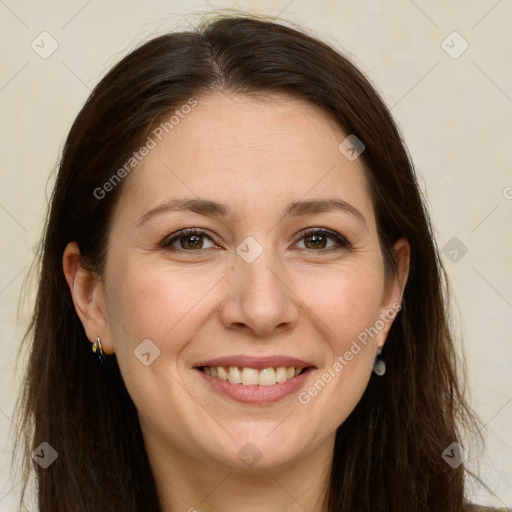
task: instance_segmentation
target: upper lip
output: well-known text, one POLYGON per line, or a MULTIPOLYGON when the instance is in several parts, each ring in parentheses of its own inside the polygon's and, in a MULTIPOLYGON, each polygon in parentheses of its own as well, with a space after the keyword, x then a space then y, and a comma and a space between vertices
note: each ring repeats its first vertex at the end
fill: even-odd
POLYGON ((226 356, 200 362, 194 365, 195 368, 208 366, 209 367, 217 367, 221 366, 226 367, 233 366, 251 368, 257 369, 285 367, 298 367, 302 368, 311 367, 315 367, 312 363, 299 359, 283 355, 265 356, 231 355, 233 356, 226 356))

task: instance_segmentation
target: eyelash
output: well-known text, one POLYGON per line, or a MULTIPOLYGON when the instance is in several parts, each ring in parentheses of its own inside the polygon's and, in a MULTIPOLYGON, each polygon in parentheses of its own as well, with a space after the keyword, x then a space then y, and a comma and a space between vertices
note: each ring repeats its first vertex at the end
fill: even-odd
MULTIPOLYGON (((313 249, 299 249, 314 252, 327 253, 344 249, 350 249, 352 246, 348 240, 343 236, 334 231, 323 228, 312 228, 302 233, 298 241, 300 241, 308 236, 317 235, 327 236, 335 240, 337 245, 326 249, 315 250, 313 249)), ((199 252, 206 249, 190 250, 178 248, 172 248, 171 246, 174 242, 187 235, 191 235, 193 234, 207 237, 214 243, 216 243, 210 235, 203 230, 194 228, 187 228, 172 234, 161 242, 160 246, 165 249, 175 250, 187 253, 199 252)))

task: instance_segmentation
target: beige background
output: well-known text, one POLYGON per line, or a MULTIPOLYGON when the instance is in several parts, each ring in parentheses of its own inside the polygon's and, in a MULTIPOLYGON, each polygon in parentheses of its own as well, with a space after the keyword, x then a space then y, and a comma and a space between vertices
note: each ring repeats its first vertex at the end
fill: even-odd
POLYGON ((511 37, 512 4, 509 0, 453 1, 399 0, 379 1, 289 0, 244 2, 153 0, 136 1, 56 0, 48 2, 0 0, 0 236, 1 242, 0 293, 0 512, 14 510, 19 478, 9 474, 13 429, 12 412, 22 373, 15 373, 15 359, 34 293, 28 282, 28 298, 17 311, 21 287, 34 258, 33 249, 40 236, 54 169, 67 131, 90 91, 109 67, 136 45, 154 35, 195 23, 191 13, 229 7, 282 16, 303 25, 350 54, 375 84, 392 110, 403 132, 419 174, 435 224, 438 244, 442 249, 453 236, 468 248, 464 256, 458 248, 456 262, 450 244, 442 255, 452 283, 454 298, 454 320, 465 344, 472 403, 485 425, 486 451, 468 453, 472 467, 480 466, 480 474, 493 493, 472 485, 469 497, 487 504, 512 506, 512 265, 512 183, 511 160, 512 108, 511 37), (59 46, 46 60, 31 48, 32 41, 50 50, 50 36, 39 36, 46 30, 59 46), (452 58, 464 48, 466 41, 469 46, 458 58, 452 58))

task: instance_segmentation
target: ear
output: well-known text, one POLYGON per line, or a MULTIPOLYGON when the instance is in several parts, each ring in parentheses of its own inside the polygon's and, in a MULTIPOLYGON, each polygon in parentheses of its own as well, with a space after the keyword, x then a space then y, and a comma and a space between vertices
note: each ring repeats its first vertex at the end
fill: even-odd
POLYGON ((382 347, 393 322, 400 310, 404 291, 409 276, 410 260, 410 243, 404 238, 400 238, 394 245, 394 250, 396 262, 396 273, 387 277, 383 296, 381 312, 381 318, 384 322, 384 326, 378 337, 378 346, 382 347))
POLYGON ((87 338, 92 342, 96 342, 97 338, 101 337, 101 343, 104 353, 109 354, 114 353, 102 283, 98 274, 84 269, 81 263, 81 256, 79 247, 76 242, 69 242, 64 251, 62 263, 64 274, 70 290, 75 309, 83 325, 87 338))

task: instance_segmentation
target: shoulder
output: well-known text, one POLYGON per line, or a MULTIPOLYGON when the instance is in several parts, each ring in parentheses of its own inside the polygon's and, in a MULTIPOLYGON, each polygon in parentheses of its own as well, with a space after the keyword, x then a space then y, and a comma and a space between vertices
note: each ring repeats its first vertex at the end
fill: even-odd
POLYGON ((471 503, 467 503, 464 508, 464 512, 512 512, 512 509, 503 507, 501 508, 496 508, 479 505, 471 503))

